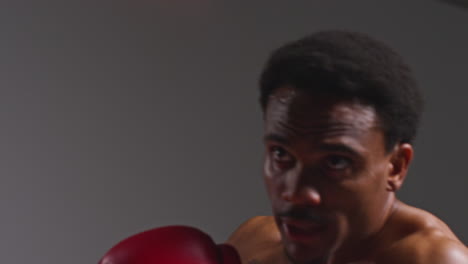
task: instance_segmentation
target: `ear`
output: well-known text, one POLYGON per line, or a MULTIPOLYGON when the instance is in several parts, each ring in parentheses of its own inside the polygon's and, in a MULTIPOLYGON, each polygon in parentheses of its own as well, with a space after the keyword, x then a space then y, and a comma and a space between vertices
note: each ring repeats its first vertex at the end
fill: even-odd
POLYGON ((391 154, 389 166, 389 171, 387 181, 387 190, 394 192, 400 189, 405 179, 410 164, 413 158, 414 151, 412 145, 408 143, 400 143, 402 144, 397 144, 391 154))

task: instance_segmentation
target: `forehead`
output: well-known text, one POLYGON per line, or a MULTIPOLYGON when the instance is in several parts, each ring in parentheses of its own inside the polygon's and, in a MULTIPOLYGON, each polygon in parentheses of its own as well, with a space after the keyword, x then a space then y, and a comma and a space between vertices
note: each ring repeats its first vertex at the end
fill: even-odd
POLYGON ((265 128, 267 132, 280 132, 298 136, 311 135, 334 136, 347 135, 356 137, 363 136, 371 131, 377 130, 378 126, 378 119, 373 107, 363 104, 356 100, 338 98, 330 95, 320 94, 310 94, 296 89, 290 86, 279 87, 270 97, 265 114, 265 128))

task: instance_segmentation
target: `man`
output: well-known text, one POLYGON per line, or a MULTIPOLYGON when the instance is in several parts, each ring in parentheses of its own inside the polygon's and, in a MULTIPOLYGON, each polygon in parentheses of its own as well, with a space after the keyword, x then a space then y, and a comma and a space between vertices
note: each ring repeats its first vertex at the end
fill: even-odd
POLYGON ((103 264, 319 264, 468 264, 468 252, 463 244, 442 221, 429 213, 398 201, 394 194, 403 183, 413 156, 413 143, 422 110, 422 99, 409 68, 398 55, 385 45, 363 34, 343 31, 328 31, 316 33, 286 45, 273 53, 261 76, 260 89, 265 128, 265 151, 264 178, 274 215, 254 217, 240 226, 225 243, 218 245, 206 234, 196 228, 184 226, 171 226, 155 228, 132 236, 120 242, 109 250, 98 263, 103 264))
POLYGON ((226 243, 236 248, 244 264, 341 264, 362 263, 393 264, 457 264, 468 263, 468 250, 446 224, 430 213, 407 205, 397 199, 394 193, 402 186, 413 156, 413 143, 422 110, 422 98, 409 68, 398 54, 384 44, 361 33, 341 31, 326 31, 316 33, 286 45, 273 52, 260 79, 261 103, 264 115, 264 140, 265 146, 264 179, 274 216, 259 216, 246 221, 231 235, 226 243))

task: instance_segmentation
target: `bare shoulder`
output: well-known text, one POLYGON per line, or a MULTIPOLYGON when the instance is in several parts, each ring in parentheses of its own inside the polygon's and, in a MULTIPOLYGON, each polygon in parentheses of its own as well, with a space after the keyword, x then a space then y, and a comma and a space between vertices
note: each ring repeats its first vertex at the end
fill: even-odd
POLYGON ((428 241, 434 241, 425 248, 425 252, 422 252, 425 260, 424 263, 431 264, 441 263, 452 264, 461 264, 463 263, 468 264, 468 250, 465 245, 458 241, 453 240, 445 237, 438 238, 436 234, 431 237, 427 237, 428 241))
POLYGON ((254 243, 261 242, 273 241, 279 239, 279 234, 277 230, 272 216, 256 216, 249 219, 244 222, 231 234, 226 242, 233 245, 243 245, 247 243, 250 244, 254 243))
POLYGON ((441 263, 450 264, 468 264, 468 249, 456 236, 444 222, 432 214, 426 211, 412 207, 404 205, 400 211, 398 216, 395 217, 394 224, 400 232, 400 236, 384 250, 380 254, 377 263, 388 264, 393 263, 410 264, 437 264, 441 263))
POLYGON ((251 259, 263 259, 274 251, 280 244, 280 235, 272 216, 255 216, 245 221, 230 235, 226 243, 235 247, 238 251, 241 257, 243 263, 250 263, 251 259))
POLYGON ((415 233, 399 241, 393 245, 385 252, 379 256, 377 263, 382 264, 398 263, 407 264, 438 264, 442 263, 447 264, 468 264, 468 250, 461 242, 454 240, 437 230, 427 230, 415 233))

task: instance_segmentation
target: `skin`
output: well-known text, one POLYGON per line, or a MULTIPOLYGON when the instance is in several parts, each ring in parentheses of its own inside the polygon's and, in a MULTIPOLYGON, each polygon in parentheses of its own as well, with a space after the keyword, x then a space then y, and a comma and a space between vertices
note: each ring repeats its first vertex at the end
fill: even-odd
POLYGON ((468 263, 468 253, 466 248, 442 221, 429 213, 407 205, 397 200, 394 194, 402 185, 413 157, 413 147, 407 143, 398 143, 390 150, 385 149, 385 136, 374 108, 356 100, 344 99, 322 94, 309 94, 287 85, 275 90, 269 100, 264 119, 264 139, 265 145, 264 180, 274 215, 255 217, 242 224, 226 241, 239 251, 243 264, 291 264, 412 263, 447 263, 468 263))

